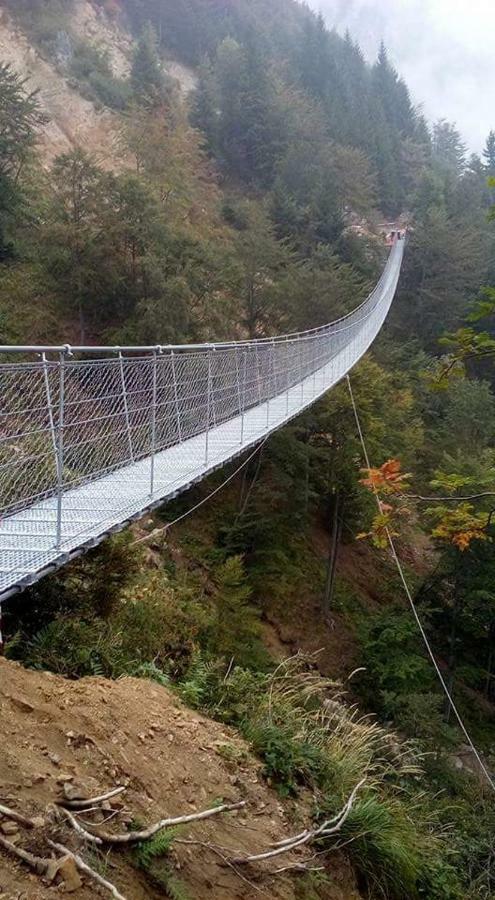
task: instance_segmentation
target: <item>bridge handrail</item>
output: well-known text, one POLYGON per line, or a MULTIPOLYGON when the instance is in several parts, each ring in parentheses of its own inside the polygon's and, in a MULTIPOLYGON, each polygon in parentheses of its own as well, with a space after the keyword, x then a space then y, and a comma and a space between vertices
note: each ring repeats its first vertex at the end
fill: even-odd
POLYGON ((395 257, 403 242, 396 240, 380 278, 370 294, 354 309, 329 323, 309 329, 277 335, 250 339, 182 344, 148 345, 75 345, 71 344, 55 345, 0 345, 0 354, 38 355, 43 354, 97 354, 140 353, 145 354, 157 352, 162 353, 173 352, 188 353, 192 351, 207 351, 213 348, 218 349, 290 342, 321 336, 343 323, 353 318, 366 307, 370 307, 370 314, 373 309, 371 302, 380 294, 381 287, 394 263, 395 257))

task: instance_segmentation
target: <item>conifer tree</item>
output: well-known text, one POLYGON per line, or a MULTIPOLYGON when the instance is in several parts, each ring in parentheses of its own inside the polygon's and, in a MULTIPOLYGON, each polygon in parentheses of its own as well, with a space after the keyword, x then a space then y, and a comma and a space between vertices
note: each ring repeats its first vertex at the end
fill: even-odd
POLYGON ((148 22, 143 27, 134 55, 131 71, 131 84, 135 94, 139 101, 154 104, 158 102, 163 94, 165 83, 165 78, 161 65, 158 50, 157 36, 154 27, 148 22))
POLYGON ((458 177, 462 174, 466 163, 466 147, 462 140, 459 132, 454 124, 443 119, 435 123, 433 130, 433 159, 439 169, 448 175, 458 177))
POLYGON ((491 130, 488 136, 485 147, 482 152, 486 174, 490 177, 495 177, 495 130, 491 130))

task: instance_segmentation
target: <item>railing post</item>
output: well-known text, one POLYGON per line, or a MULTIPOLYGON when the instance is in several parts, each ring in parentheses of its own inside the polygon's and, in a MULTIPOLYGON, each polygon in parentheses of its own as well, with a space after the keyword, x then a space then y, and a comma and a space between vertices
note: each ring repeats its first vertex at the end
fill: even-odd
MULTIPOLYGON (((212 414, 213 426, 216 427, 217 422, 216 413, 217 415, 215 394, 216 392, 214 378, 219 376, 214 376, 214 371, 215 366, 212 365, 210 374, 211 390, 211 412, 212 414)), ((216 354, 216 348, 215 344, 212 344, 211 347, 212 354, 211 359, 212 364, 216 354)))
POLYGON ((154 493, 155 458, 156 446, 156 422, 157 400, 157 369, 158 353, 162 348, 156 348, 153 353, 152 388, 151 426, 150 443, 150 498, 152 498, 154 493))
POLYGON ((256 378, 257 382, 258 399, 258 403, 262 402, 261 401, 261 387, 260 374, 259 361, 258 348, 258 344, 255 340, 254 344, 255 350, 256 378))
POLYGON ((171 350, 171 362, 173 385, 175 406, 177 423, 177 427, 179 443, 183 442, 182 441, 182 429, 181 424, 180 409, 179 405, 177 384, 175 364, 175 359, 174 352, 175 351, 171 350))
POLYGON ((43 367, 45 388, 47 400, 47 408, 49 424, 55 460, 55 464, 57 469, 57 437, 54 420, 50 385, 49 381, 48 366, 45 351, 41 355, 43 367))
POLYGON ((304 400, 304 386, 302 354, 302 338, 299 338, 299 373, 300 377, 301 397, 301 404, 304 400))
POLYGON ((289 411, 289 358, 289 348, 288 337, 285 340, 285 356, 286 378, 286 414, 288 417, 289 411))
POLYGON ((62 542, 63 531, 62 526, 63 500, 64 474, 64 427, 65 405, 65 364, 66 354, 70 354, 70 349, 68 345, 59 355, 59 396, 58 417, 56 458, 57 474, 57 509, 56 532, 56 549, 60 550, 62 542))
MULTIPOLYGON (((237 346, 235 346, 235 355, 236 375, 238 399, 239 415, 241 420, 240 431, 240 444, 243 445, 244 433, 244 412, 243 393, 241 390, 241 385, 237 346)), ((244 367, 244 377, 245 375, 245 354, 243 351, 244 367)))
POLYGON ((134 462, 134 455, 132 441, 132 435, 131 430, 126 388, 125 379, 125 375, 122 352, 119 350, 118 354, 121 384, 125 419, 130 458, 131 462, 134 462))
POLYGON ((313 399, 316 394, 316 378, 315 357, 315 343, 317 347, 317 352, 319 348, 319 344, 316 344, 318 338, 313 339, 313 357, 312 361, 313 373, 313 399))
POLYGON ((208 465, 209 457, 209 432, 210 422, 211 400, 211 345, 207 351, 208 370, 207 379, 207 393, 206 416, 205 448, 205 464, 208 465))
POLYGON ((272 382, 269 388, 267 396, 267 417, 266 424, 269 428, 270 414, 270 403, 271 393, 273 390, 274 368, 274 359, 275 351, 274 349, 275 345, 273 339, 270 344, 271 362, 271 370, 272 382))

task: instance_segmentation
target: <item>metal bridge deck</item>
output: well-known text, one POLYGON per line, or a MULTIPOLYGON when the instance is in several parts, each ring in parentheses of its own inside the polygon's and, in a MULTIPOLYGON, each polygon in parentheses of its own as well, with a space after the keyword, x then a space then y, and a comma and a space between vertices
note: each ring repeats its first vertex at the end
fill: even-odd
POLYGON ((63 565, 75 551, 94 546, 108 534, 120 529, 149 509, 170 499, 261 440, 300 412, 327 390, 330 364, 288 391, 244 413, 243 442, 240 442, 241 416, 237 416, 209 431, 208 464, 205 455, 205 437, 202 433, 155 455, 154 492, 150 495, 150 461, 146 459, 120 469, 103 478, 66 492, 63 499, 62 516, 63 543, 59 550, 54 549, 54 533, 57 514, 57 497, 49 498, 0 522, 0 595, 14 585, 25 586, 36 581, 45 570, 63 565))
MULTIPOLYGON (((95 467, 82 484, 72 487, 66 477, 63 463, 58 470, 59 491, 56 482, 35 502, 30 501, 31 494, 26 490, 26 502, 15 499, 14 511, 0 519, 0 602, 101 541, 108 534, 120 530, 132 520, 176 495, 258 442, 309 406, 342 378, 368 349, 386 317, 394 295, 400 271, 403 247, 395 247, 378 287, 365 305, 340 323, 284 343, 259 344, 256 348, 256 373, 259 380, 260 367, 259 354, 266 353, 266 366, 271 365, 271 385, 261 403, 241 395, 237 349, 235 353, 237 380, 226 369, 221 384, 215 388, 209 375, 208 390, 207 430, 187 436, 134 462, 117 460, 108 474, 103 474, 95 467), (210 394, 216 395, 221 415, 210 417, 210 394), (294 384, 295 352, 299 373, 307 373, 294 384)), ((45 373, 48 395, 48 410, 53 443, 50 453, 57 455, 57 438, 63 441, 67 422, 55 420, 45 373)), ((20 413, 3 412, 16 423, 8 447, 18 451, 20 413)), ((141 424, 133 425, 132 414, 124 405, 132 455, 132 434, 141 434, 141 424)), ((104 433, 116 443, 122 439, 114 419, 107 415, 110 430, 104 433)), ((15 457, 0 467, 22 480, 15 457)), ((153 404, 141 402, 140 408, 157 407, 156 372, 153 404)), ((233 351, 230 346, 224 354, 232 370, 233 351)), ((88 398, 78 395, 77 404, 87 410, 88 398)), ((242 347, 252 365, 252 349, 257 342, 251 342, 248 350, 242 347)), ((44 443, 35 460, 45 460, 47 451, 44 443)), ((31 455, 33 429, 27 428, 28 446, 31 455)), ((245 373, 242 387, 245 394, 251 384, 245 373)), ((218 351, 219 372, 223 364, 218 351)), ((24 406, 26 391, 20 390, 24 406)), ((46 479, 46 466, 40 470, 46 479)), ((205 413, 202 406, 195 414, 205 413)), ((179 404, 175 391, 175 407, 179 404)))

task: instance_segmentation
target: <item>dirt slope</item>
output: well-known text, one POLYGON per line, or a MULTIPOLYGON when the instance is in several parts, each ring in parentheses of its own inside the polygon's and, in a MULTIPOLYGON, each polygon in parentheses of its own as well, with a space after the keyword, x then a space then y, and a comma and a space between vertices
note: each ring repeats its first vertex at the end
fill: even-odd
MULTIPOLYGON (((41 131, 39 144, 40 158, 48 166, 56 156, 79 146, 96 155, 101 165, 110 168, 122 166, 122 162, 117 143, 119 124, 118 116, 108 109, 99 109, 70 86, 55 64, 35 47, 14 18, 9 15, 0 0, 0 61, 11 64, 16 71, 27 80, 28 87, 39 90, 40 104, 50 121, 41 131)), ((76 0, 70 22, 71 34, 95 44, 108 52, 114 74, 123 78, 129 73, 133 44, 132 36, 115 20, 109 21, 101 8, 97 8, 88 0, 76 0)), ((195 86, 195 73, 177 62, 169 61, 164 65, 170 75, 175 78, 185 95, 195 86)))
MULTIPOLYGON (((284 802, 264 783, 259 762, 249 754, 243 741, 231 730, 184 707, 172 692, 150 681, 126 678, 113 683, 97 677, 73 683, 51 674, 24 670, 20 665, 0 659, 0 713, 2 724, 2 751, 0 755, 0 800, 29 815, 40 814, 58 794, 65 778, 83 779, 96 795, 119 784, 126 784, 125 804, 141 821, 150 823, 166 815, 181 814, 211 807, 221 798, 227 801, 247 800, 247 808, 187 827, 181 837, 209 841, 235 851, 254 852, 298 829, 304 818, 294 804, 284 802)), ((249 876, 257 885, 246 883, 206 848, 183 845, 174 850, 173 862, 192 900, 210 897, 216 900, 246 900, 261 895, 277 900, 291 900, 296 897, 293 875, 259 880, 259 870, 251 869, 249 876)), ((0 897, 44 900, 61 892, 61 886, 45 887, 38 877, 0 851, 0 897)), ((107 874, 130 900, 161 897, 117 852, 113 854, 107 874)), ((333 884, 325 896, 330 900, 354 900, 358 897, 345 862, 336 854, 330 870, 333 884)), ((94 886, 88 884, 71 895, 88 899, 95 896, 94 886)), ((287 864, 297 859, 286 856, 287 864)))
POLYGON ((108 110, 98 112, 92 103, 84 99, 67 85, 65 80, 52 64, 41 56, 5 10, 0 9, 0 60, 10 63, 19 74, 28 79, 28 87, 40 91, 40 106, 49 118, 49 122, 42 130, 39 143, 40 155, 44 164, 48 164, 59 154, 68 151, 78 145, 91 149, 107 166, 115 156, 116 117, 108 110))

